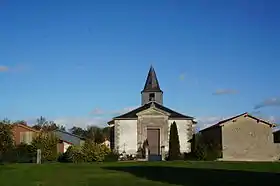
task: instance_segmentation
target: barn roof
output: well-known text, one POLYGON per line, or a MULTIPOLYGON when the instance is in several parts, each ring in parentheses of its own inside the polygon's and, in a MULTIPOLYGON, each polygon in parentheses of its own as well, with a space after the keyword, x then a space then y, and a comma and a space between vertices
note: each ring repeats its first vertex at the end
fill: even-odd
POLYGON ((209 129, 216 128, 214 127, 219 127, 225 123, 231 120, 233 120, 242 116, 247 117, 249 117, 255 120, 260 121, 270 126, 270 127, 274 127, 276 125, 272 123, 267 121, 260 118, 258 118, 249 114, 250 113, 246 112, 241 114, 222 120, 215 124, 201 130, 199 131, 201 132, 205 131, 209 129))

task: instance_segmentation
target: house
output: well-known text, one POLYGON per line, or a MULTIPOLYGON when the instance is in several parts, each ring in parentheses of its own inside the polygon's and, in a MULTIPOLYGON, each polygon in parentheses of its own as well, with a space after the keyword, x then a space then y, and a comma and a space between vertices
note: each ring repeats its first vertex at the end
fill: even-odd
POLYGON ((109 140, 106 138, 105 138, 103 143, 102 144, 108 147, 109 149, 110 147, 110 140, 109 140))
POLYGON ((85 138, 82 137, 62 130, 56 130, 52 132, 59 138, 58 148, 58 152, 62 153, 66 152, 68 148, 72 145, 80 146, 81 144, 82 146, 85 141, 85 138))
MULTIPOLYGON (((12 128, 15 144, 16 145, 18 145, 22 143, 28 144, 32 144, 31 143, 33 139, 40 131, 28 126, 24 124, 14 124, 12 128)), ((52 132, 59 138, 59 141, 57 145, 58 152, 63 153, 67 150, 69 146, 74 145, 81 145, 84 143, 85 139, 79 136, 69 133, 65 131, 57 130, 56 130, 52 132)))
POLYGON ((222 153, 220 158, 222 160, 245 161, 269 161, 278 160, 280 153, 280 149, 278 145, 274 143, 272 129, 275 125, 259 118, 257 118, 247 113, 242 113, 242 114, 223 120, 214 125, 211 126, 200 131, 200 133, 204 140, 211 143, 219 146, 222 153))
POLYGON ((112 130, 110 139, 111 148, 120 153, 124 153, 132 155, 136 155, 138 150, 142 147, 145 140, 148 140, 150 157, 154 157, 157 159, 163 159, 169 148, 169 132, 171 123, 176 122, 177 126, 181 152, 190 152, 191 148, 191 145, 189 141, 192 137, 194 130, 195 122, 193 117, 182 114, 163 105, 163 92, 160 87, 154 68, 151 65, 144 88, 141 92, 141 106, 127 113, 115 117, 110 121, 108 123, 112 130))
POLYGON ((31 143, 34 137, 39 131, 35 129, 24 124, 14 124, 12 127, 13 134, 14 138, 15 145, 20 145, 18 144, 23 143, 30 144, 31 143))

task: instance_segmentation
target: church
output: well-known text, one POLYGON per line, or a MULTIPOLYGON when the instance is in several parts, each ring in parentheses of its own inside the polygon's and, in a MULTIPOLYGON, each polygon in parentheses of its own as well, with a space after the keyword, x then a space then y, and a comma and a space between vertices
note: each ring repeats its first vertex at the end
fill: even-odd
POLYGON ((111 128, 111 148, 120 153, 126 152, 124 153, 131 155, 136 155, 138 150, 147 139, 149 146, 149 155, 161 157, 168 153, 169 145, 169 133, 171 124, 175 121, 177 126, 180 145, 180 151, 183 153, 187 153, 191 151, 191 147, 190 140, 194 132, 195 122, 193 117, 184 115, 164 106, 163 101, 163 92, 160 87, 154 68, 151 66, 149 70, 144 88, 141 92, 141 98, 142 102, 140 107, 119 116, 115 117, 110 121, 108 123, 111 128))

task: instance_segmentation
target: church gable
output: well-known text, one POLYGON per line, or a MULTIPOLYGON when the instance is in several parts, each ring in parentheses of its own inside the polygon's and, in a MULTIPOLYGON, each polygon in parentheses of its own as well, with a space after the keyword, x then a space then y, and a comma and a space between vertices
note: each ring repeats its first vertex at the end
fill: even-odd
POLYGON ((116 117, 113 119, 136 119, 138 118, 137 114, 150 108, 152 108, 156 109, 156 111, 164 113, 168 115, 170 117, 168 118, 177 119, 193 119, 193 117, 184 115, 174 111, 162 105, 155 102, 150 102, 146 104, 131 111, 122 115, 116 117))
POLYGON ((140 116, 150 115, 157 116, 167 116, 171 115, 169 113, 157 108, 153 106, 145 110, 139 112, 135 115, 140 116))

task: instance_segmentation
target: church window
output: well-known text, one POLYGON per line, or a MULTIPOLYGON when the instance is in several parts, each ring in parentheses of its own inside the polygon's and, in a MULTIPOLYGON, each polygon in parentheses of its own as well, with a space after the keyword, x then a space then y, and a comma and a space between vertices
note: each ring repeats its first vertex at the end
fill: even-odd
POLYGON ((149 101, 154 101, 155 99, 155 93, 150 93, 149 96, 149 101))

